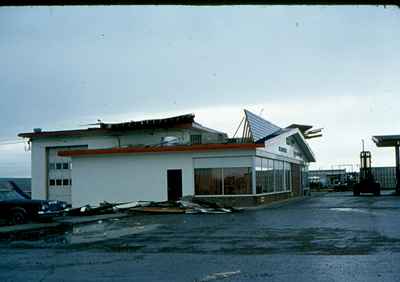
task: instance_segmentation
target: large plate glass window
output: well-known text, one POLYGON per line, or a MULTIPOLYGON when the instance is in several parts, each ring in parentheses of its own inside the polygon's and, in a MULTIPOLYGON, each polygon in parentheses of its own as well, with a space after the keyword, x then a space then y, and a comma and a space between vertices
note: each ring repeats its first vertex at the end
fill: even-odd
POLYGON ((263 168, 265 175, 265 187, 266 189, 262 192, 266 193, 269 193, 274 192, 275 182, 273 160, 269 159, 264 159, 263 162, 265 164, 263 168))
POLYGON ((286 162, 284 163, 285 179, 285 190, 287 191, 291 191, 292 189, 292 183, 291 172, 291 168, 290 163, 286 162))
POLYGON ((284 191, 284 166, 283 161, 275 160, 274 161, 275 180, 275 192, 279 192, 284 191))
POLYGON ((264 188, 265 184, 265 178, 262 169, 262 165, 263 159, 261 158, 256 158, 255 164, 256 178, 256 193, 258 194, 263 193, 264 188))
POLYGON ((236 168, 197 168, 194 170, 195 180, 195 195, 231 195, 248 194, 252 194, 252 179, 251 174, 252 168, 248 167, 240 167, 236 168))
POLYGON ((224 182, 224 193, 225 195, 248 194, 252 194, 251 187, 251 168, 245 167, 241 167, 237 168, 223 168, 224 182))
POLYGON ((260 194, 261 193, 269 193, 274 192, 274 175, 273 160, 269 159, 260 158, 256 158, 256 193, 260 194))
POLYGON ((195 171, 195 195, 222 195, 222 168, 196 168, 195 171))

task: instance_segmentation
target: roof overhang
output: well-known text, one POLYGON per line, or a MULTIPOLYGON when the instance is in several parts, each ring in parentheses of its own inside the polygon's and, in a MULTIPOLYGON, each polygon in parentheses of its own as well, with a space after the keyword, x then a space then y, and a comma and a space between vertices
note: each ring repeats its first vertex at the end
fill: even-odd
POLYGON ((67 130, 57 131, 46 131, 34 132, 22 133, 18 134, 19 137, 26 138, 37 138, 58 137, 66 137, 64 136, 75 137, 88 136, 108 133, 109 132, 105 129, 99 128, 90 128, 86 129, 67 130))
POLYGON ((382 135, 380 136, 373 136, 372 138, 373 142, 378 146, 376 147, 391 147, 400 146, 400 135, 382 135))
POLYGON ((156 147, 131 147, 96 149, 86 149, 63 151, 59 151, 58 154, 60 156, 77 157, 103 155, 125 154, 146 153, 166 153, 189 152, 202 152, 206 151, 227 150, 246 150, 255 149, 260 147, 264 147, 264 144, 246 143, 242 143, 240 144, 211 144, 189 145, 168 146, 156 147))

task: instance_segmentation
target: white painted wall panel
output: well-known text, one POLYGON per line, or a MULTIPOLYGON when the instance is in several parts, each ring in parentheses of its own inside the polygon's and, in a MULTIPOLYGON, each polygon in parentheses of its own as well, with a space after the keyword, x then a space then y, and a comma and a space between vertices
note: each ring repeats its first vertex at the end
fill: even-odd
MULTIPOLYGON (((193 195, 194 191, 193 162, 193 155, 199 158, 210 157, 222 157, 227 156, 236 157, 251 156, 255 154, 255 150, 227 150, 225 151, 213 151, 198 153, 189 153, 128 155, 76 158, 72 161, 72 202, 75 206, 90 203, 94 204, 104 200, 112 201, 147 200, 154 200, 159 201, 167 199, 166 170, 182 168, 183 172, 183 195, 193 195), (100 189, 98 191, 92 189, 100 189)), ((60 190, 58 194, 48 195, 47 187, 48 183, 48 159, 47 152, 52 148, 78 146, 86 146, 90 149, 108 148, 131 144, 156 144, 160 142, 162 137, 169 136, 181 137, 184 142, 190 142, 190 134, 202 134, 204 141, 211 141, 219 136, 194 130, 187 130, 175 129, 173 130, 161 130, 132 133, 121 137, 111 136, 58 137, 41 138, 32 140, 32 198, 39 199, 59 198, 59 200, 68 200, 66 195, 68 191, 60 190)), ((251 166, 248 157, 245 162, 241 159, 232 159, 230 164, 226 163, 222 166, 251 166)))
POLYGON ((140 200, 163 201, 167 200, 167 169, 182 169, 182 174, 183 196, 188 195, 193 195, 194 191, 194 182, 192 160, 191 154, 183 153, 178 154, 133 154, 87 157, 74 157, 72 161, 73 166, 72 175, 73 180, 72 191, 72 205, 75 207, 87 204, 97 204, 103 201, 116 202, 122 202, 140 200))
POLYGON ((225 157, 203 158, 196 158, 193 160, 194 166, 194 168, 210 168, 231 167, 252 167, 253 163, 253 159, 250 155, 249 157, 225 157))
POLYGON ((273 154, 270 156, 280 157, 284 158, 286 160, 294 160, 297 162, 304 162, 304 159, 296 155, 295 156, 295 151, 299 152, 303 152, 300 148, 296 143, 289 145, 286 142, 287 137, 297 132, 301 132, 297 129, 292 129, 291 131, 284 133, 266 141, 265 142, 265 149, 262 148, 257 150, 261 155, 263 150, 268 153, 273 154), (279 150, 279 147, 285 148, 288 152, 283 152, 279 150))
POLYGON ((41 146, 41 144, 33 141, 31 149, 31 178, 32 176, 31 185, 31 195, 32 199, 46 199, 46 188, 47 182, 46 184, 47 179, 46 174, 47 174, 46 159, 46 151, 45 147, 41 146))

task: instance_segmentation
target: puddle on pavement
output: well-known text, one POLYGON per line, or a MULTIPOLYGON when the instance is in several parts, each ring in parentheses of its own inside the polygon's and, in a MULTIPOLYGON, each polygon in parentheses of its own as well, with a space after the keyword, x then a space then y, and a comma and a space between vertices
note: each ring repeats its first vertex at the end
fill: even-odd
POLYGON ((139 234, 152 231, 163 225, 161 224, 144 224, 137 222, 134 223, 130 222, 128 224, 118 221, 103 221, 101 220, 94 223, 78 225, 71 227, 66 230, 65 229, 61 230, 57 234, 51 233, 42 233, 34 235, 35 234, 24 234, 22 238, 15 237, 12 241, 8 242, 9 246, 14 247, 41 248, 46 247, 58 247, 71 246, 83 244, 94 244, 117 239, 127 236, 139 234))
POLYGON ((241 271, 239 270, 236 271, 226 272, 217 273, 213 273, 208 275, 202 279, 197 281, 202 282, 214 281, 229 278, 233 276, 240 275, 241 273, 241 271))
POLYGON ((375 213, 371 211, 366 209, 354 208, 330 208, 329 210, 335 211, 350 212, 360 213, 369 214, 373 214, 375 213))
POLYGON ((133 235, 154 230, 160 226, 160 224, 141 225, 132 227, 119 228, 111 229, 107 227, 107 225, 100 223, 96 224, 93 224, 74 227, 71 233, 65 235, 67 244, 78 244, 95 243, 110 240, 116 239, 120 238, 124 236, 133 235))

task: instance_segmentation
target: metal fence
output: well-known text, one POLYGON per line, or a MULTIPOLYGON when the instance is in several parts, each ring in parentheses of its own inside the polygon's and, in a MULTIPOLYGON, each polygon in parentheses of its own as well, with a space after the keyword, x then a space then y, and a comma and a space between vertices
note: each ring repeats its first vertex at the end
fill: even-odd
POLYGON ((380 183, 382 189, 395 189, 396 185, 395 167, 372 167, 372 173, 376 181, 380 183))

